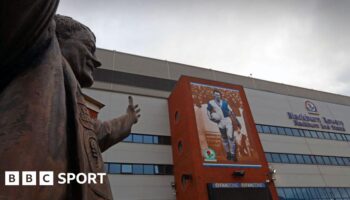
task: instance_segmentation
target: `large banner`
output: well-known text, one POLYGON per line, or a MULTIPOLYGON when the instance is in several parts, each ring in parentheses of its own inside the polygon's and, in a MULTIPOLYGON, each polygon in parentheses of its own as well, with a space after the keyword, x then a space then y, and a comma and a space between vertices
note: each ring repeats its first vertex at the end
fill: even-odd
POLYGON ((210 85, 195 83, 191 83, 192 99, 193 97, 194 106, 201 150, 204 164, 219 164, 242 164, 255 164, 259 163, 258 155, 252 139, 253 137, 252 133, 247 131, 248 125, 245 116, 244 118, 245 112, 243 102, 241 98, 240 91, 228 88, 218 87, 210 85))

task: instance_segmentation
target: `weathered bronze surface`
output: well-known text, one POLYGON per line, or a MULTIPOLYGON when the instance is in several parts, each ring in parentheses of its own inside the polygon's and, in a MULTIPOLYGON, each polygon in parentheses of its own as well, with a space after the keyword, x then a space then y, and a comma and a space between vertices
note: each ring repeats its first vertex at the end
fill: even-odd
POLYGON ((0 200, 7 199, 59 200, 72 199, 76 200, 103 199, 113 199, 107 177, 103 179, 104 184, 80 184, 76 182, 69 184, 57 184, 56 180, 53 186, 5 186, 5 171, 53 171, 55 175, 62 172, 85 173, 93 173, 104 172, 104 168, 101 153, 129 135, 132 125, 138 121, 140 109, 133 105, 133 100, 129 96, 129 104, 126 114, 110 121, 103 122, 90 118, 80 87, 89 87, 93 82, 92 71, 101 65, 94 55, 95 49, 95 37, 89 28, 70 18, 62 16, 55 16, 58 0, 15 1, 11 0, 4 0, 1 7, 0 30, 0 134, 0 200))

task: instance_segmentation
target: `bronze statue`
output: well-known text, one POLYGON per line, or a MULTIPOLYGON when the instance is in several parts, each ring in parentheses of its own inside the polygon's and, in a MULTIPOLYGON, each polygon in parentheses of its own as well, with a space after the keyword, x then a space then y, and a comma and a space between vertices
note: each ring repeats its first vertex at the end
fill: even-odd
POLYGON ((14 1, 6 0, 1 8, 2 17, 0 23, 1 28, 0 57, 1 62, 0 71, 0 193, 0 199, 71 200, 80 200, 113 199, 107 177, 104 175, 103 184, 79 184, 75 182, 68 184, 58 184, 54 181, 54 186, 4 186, 4 171, 53 171, 55 175, 62 172, 83 173, 97 173, 104 172, 104 165, 102 160, 101 153, 129 135, 132 125, 138 121, 140 109, 133 105, 133 100, 129 96, 129 104, 126 114, 110 121, 103 122, 90 118, 80 87, 89 87, 93 84, 92 71, 101 65, 94 55, 95 49, 95 36, 87 27, 68 17, 60 16, 54 16, 59 0, 14 1))

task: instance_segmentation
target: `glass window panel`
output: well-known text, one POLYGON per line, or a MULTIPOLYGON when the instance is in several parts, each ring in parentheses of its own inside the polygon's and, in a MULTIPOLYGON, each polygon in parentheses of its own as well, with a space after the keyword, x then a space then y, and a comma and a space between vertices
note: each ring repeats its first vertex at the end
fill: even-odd
POLYGON ((332 192, 335 198, 341 198, 341 195, 337 188, 332 188, 332 192))
POLYGON ((132 165, 130 164, 122 164, 121 169, 121 173, 132 173, 132 165))
POLYGON ((257 128, 258 133, 262 133, 263 131, 262 126, 260 125, 256 125, 256 130, 257 128))
POLYGON ((328 195, 326 189, 327 188, 321 188, 323 187, 319 188, 316 188, 322 199, 327 199, 331 197, 329 196, 328 195))
POLYGON ((332 165, 329 157, 327 156, 323 156, 323 159, 326 165, 332 165))
POLYGON ((308 191, 307 188, 302 188, 301 191, 302 191, 303 199, 310 199, 311 196, 308 191))
POLYGON ((318 165, 324 165, 325 163, 323 159, 322 160, 322 156, 315 156, 316 160, 318 165))
POLYGON ((331 188, 325 188, 325 191, 330 198, 334 198, 334 195, 331 188))
POLYGON ((291 199, 295 197, 295 196, 291 188, 284 188, 284 192, 287 199, 291 199))
POLYGON ((314 138, 318 138, 317 133, 314 131, 310 131, 311 137, 314 138))
POLYGON ((292 136, 292 132, 290 128, 285 128, 285 131, 286 135, 292 136))
POLYGON ((143 165, 141 164, 133 164, 132 169, 133 174, 143 174, 143 165))
POLYGON ((323 132, 323 136, 324 135, 326 139, 330 140, 331 138, 330 134, 327 132, 323 132))
POLYGON ((294 194, 295 199, 304 199, 301 189, 302 188, 292 188, 292 190, 294 194))
POLYGON ((311 199, 320 199, 321 197, 318 193, 316 188, 308 188, 308 190, 311 196, 311 199))
POLYGON ((132 140, 133 134, 131 134, 122 141, 126 142, 132 142, 132 140))
POLYGON ((272 161, 275 163, 281 163, 281 160, 279 154, 275 153, 270 154, 272 155, 272 161))
POLYGON ((335 135, 337 139, 337 140, 342 141, 344 140, 341 134, 335 134, 335 135))
POLYGON ((345 165, 350 166, 350 158, 343 158, 345 165))
POLYGON ((312 137, 310 131, 306 130, 303 130, 305 137, 307 137, 311 138, 312 137))
POLYGON ((279 127, 277 128, 278 130, 278 134, 281 135, 286 135, 285 130, 283 127, 279 127))
POLYGON ((346 136, 347 141, 350 141, 350 134, 344 134, 345 138, 346 136))
POLYGON ((282 163, 289 163, 288 156, 285 154, 280 154, 280 156, 282 163))
POLYGON ((120 164, 110 163, 109 166, 109 173, 114 174, 120 174, 121 172, 121 166, 120 164))
POLYGON ((160 172, 159 171, 159 167, 160 166, 156 165, 154 167, 155 174, 159 174, 160 172))
POLYGON ((109 164, 108 163, 104 163, 104 168, 105 172, 110 173, 108 172, 109 168, 109 164))
POLYGON ((144 174, 154 174, 154 165, 144 165, 144 174))
POLYGON ((277 134, 278 132, 276 127, 272 126, 270 126, 270 130, 272 134, 277 134))
POLYGON ((308 155, 303 155, 304 160, 306 164, 312 164, 311 157, 308 155))
POLYGON ((310 155, 310 159, 311 158, 313 164, 317 164, 317 162, 314 155, 310 155))
POLYGON ((297 129, 292 129, 292 132, 294 136, 300 137, 301 136, 299 130, 297 129))
POLYGON ((334 133, 330 133, 330 136, 332 140, 337 140, 337 138, 335 134, 334 133))
POLYGON ((264 125, 262 128, 263 128, 263 133, 270 133, 270 130, 269 126, 264 125))
POLYGON ((153 136, 153 140, 154 144, 159 144, 158 136, 153 136))
POLYGON ((147 144, 152 144, 153 142, 153 136, 145 135, 143 137, 143 142, 147 144))
POLYGON ((288 156, 290 163, 294 163, 293 164, 297 163, 296 156, 293 154, 288 154, 288 156))
POLYGON ((317 132, 318 138, 322 139, 326 139, 325 138, 322 132, 318 131, 317 132))
POLYGON ((350 197, 345 188, 338 188, 338 190, 340 193, 342 198, 349 198, 350 197))
POLYGON ((345 164, 342 158, 340 157, 336 157, 336 159, 339 165, 344 166, 345 164))
POLYGON ((270 153, 265 153, 265 155, 268 163, 269 162, 273 162, 272 159, 272 157, 270 153))
POLYGON ((142 135, 134 134, 133 137, 133 142, 138 143, 142 143, 143 142, 143 138, 142 135))
POLYGON ((285 196, 283 188, 277 188, 277 191, 279 198, 284 198, 287 196, 285 196))
POLYGON ((332 157, 329 157, 331 161, 331 164, 334 165, 338 165, 338 163, 336 159, 337 158, 330 156, 332 157))
POLYGON ((297 162, 300 164, 304 164, 305 162, 302 155, 296 155, 297 162))

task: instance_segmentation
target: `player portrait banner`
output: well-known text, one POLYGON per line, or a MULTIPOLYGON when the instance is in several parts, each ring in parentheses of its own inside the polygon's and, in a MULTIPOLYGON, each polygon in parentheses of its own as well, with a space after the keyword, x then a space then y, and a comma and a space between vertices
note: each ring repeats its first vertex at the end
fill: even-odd
POLYGON ((244 116, 246 111, 243 109, 249 105, 244 105, 239 90, 191 82, 191 89, 198 132, 199 141, 204 165, 208 166, 237 167, 260 167, 258 154, 255 146, 253 142, 253 133, 247 132, 253 128, 248 128, 247 118, 244 116))

